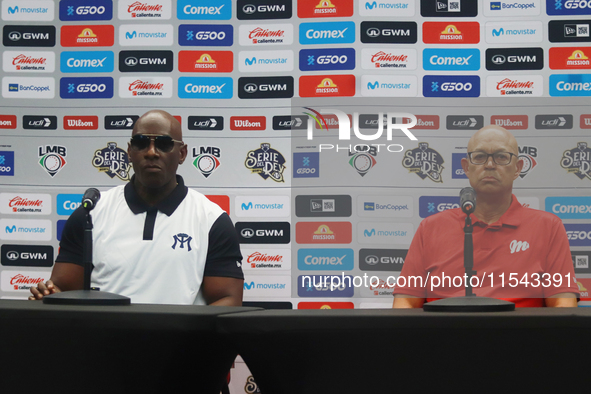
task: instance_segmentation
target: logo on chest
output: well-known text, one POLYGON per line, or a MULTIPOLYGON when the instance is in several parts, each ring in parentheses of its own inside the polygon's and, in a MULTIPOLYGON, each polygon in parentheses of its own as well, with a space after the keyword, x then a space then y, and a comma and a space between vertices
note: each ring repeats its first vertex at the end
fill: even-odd
POLYGON ((510 246, 511 254, 527 250, 529 247, 529 243, 525 241, 521 241, 513 240, 510 244, 510 246))
POLYGON ((176 250, 178 244, 179 249, 187 249, 187 253, 188 252, 192 251, 191 244, 192 237, 187 234, 184 233, 180 233, 173 236, 174 243, 171 245, 172 249, 176 250))

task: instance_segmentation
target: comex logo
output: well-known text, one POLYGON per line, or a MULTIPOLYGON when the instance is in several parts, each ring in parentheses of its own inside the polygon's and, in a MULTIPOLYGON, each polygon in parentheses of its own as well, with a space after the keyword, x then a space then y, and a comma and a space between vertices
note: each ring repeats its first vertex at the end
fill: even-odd
POLYGON ((189 252, 192 250, 190 244, 192 237, 184 233, 180 233, 173 236, 174 242, 172 246, 171 245, 172 249, 176 250, 177 242, 179 245, 180 250, 185 248, 185 243, 187 246, 187 251, 189 252))

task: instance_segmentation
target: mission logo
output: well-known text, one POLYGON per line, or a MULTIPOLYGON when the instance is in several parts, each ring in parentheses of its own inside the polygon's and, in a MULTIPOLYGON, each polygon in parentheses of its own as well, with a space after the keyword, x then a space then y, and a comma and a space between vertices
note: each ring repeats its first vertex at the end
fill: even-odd
POLYGON ((92 161, 92 165, 100 171, 98 172, 105 172, 110 178, 114 178, 115 176, 124 181, 129 181, 131 177, 130 170, 131 170, 131 166, 127 152, 117 146, 117 143, 113 142, 108 142, 106 147, 95 151, 92 161))
POLYGON ((591 180, 591 150, 588 146, 587 142, 579 142, 575 148, 564 151, 563 155, 560 162, 562 168, 566 169, 568 173, 572 173, 580 179, 587 179, 591 180))
POLYGON ((442 177, 443 165, 444 161, 440 153, 429 147, 429 144, 425 142, 420 142, 418 147, 405 152, 403 162, 402 160, 403 167, 408 169, 410 173, 416 173, 422 180, 428 178, 434 182, 441 183, 443 182, 442 177))
POLYGON ((195 168, 200 171, 205 178, 208 178, 221 164, 220 162, 221 152, 220 148, 211 146, 201 146, 197 148, 195 146, 192 150, 192 156, 194 159, 192 163, 195 168))
POLYGON ((286 167, 285 165, 286 161, 283 155, 278 151, 272 148, 270 143, 261 143, 259 148, 248 152, 245 162, 246 168, 250 169, 252 174, 253 173, 259 174, 265 181, 269 178, 276 182, 284 182, 283 173, 286 167))

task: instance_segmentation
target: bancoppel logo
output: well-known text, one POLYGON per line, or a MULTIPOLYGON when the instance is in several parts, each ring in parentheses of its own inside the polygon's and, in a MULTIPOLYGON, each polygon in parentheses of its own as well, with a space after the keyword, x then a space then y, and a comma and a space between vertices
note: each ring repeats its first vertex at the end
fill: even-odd
POLYGON ((469 75, 464 76, 452 75, 425 75, 423 78, 423 95, 426 97, 480 97, 480 80, 479 76, 469 75))
POLYGON ((65 146, 53 145, 54 146, 47 145, 45 146, 39 146, 38 151, 39 165, 53 178, 66 164, 65 158, 67 155, 67 150, 65 146))
POLYGON ((292 0, 237 0, 237 18, 240 20, 250 20, 273 19, 290 19, 292 16, 292 0))
POLYGON ((231 19, 232 13, 232 2, 229 0, 177 0, 177 18, 181 20, 227 20, 231 19))
POLYGON ((238 81, 238 96, 242 99, 259 99, 282 98, 291 98, 294 94, 294 82, 293 77, 289 76, 284 77, 241 77, 238 81))
POLYGON ((51 195, 47 194, 36 194, 14 193, 0 193, 0 213, 6 214, 47 215, 52 213, 52 202, 51 195))
POLYGON ((563 114, 561 115, 536 115, 535 120, 535 129, 573 129, 573 116, 569 114, 563 114))
POLYGON ((112 51, 95 51, 73 52, 64 51, 60 55, 60 71, 63 73, 89 73, 98 72, 105 73, 112 72, 114 68, 114 55, 112 51))
POLYGON ((403 265, 407 254, 408 250, 404 249, 359 249, 359 268, 364 271, 401 271, 403 265))
POLYGON ((240 72, 270 72, 291 71, 293 70, 294 54, 292 50, 281 50, 277 51, 243 51, 239 52, 239 58, 238 62, 240 72))
POLYGON ((460 199, 459 197, 443 196, 420 196, 419 199, 419 215, 421 218, 425 218, 434 214, 441 212, 445 210, 459 208, 460 199))
POLYGON ((5 25, 3 28, 3 45, 7 47, 12 47, 16 46, 21 47, 55 47, 56 31, 55 26, 37 26, 15 25, 5 25))
POLYGON ((586 178, 591 180, 591 150, 586 142, 579 142, 575 148, 564 151, 560 163, 561 167, 567 170, 568 173, 572 173, 582 180, 586 178))
POLYGON ((381 17, 388 16, 402 17, 415 16, 415 0, 383 0, 379 1, 373 0, 361 0, 359 3, 359 14, 362 16, 377 16, 381 17))
POLYGON ((211 25, 201 24, 199 25, 179 25, 179 45, 184 46, 233 46, 233 25, 211 25))
POLYGON ((123 77, 119 79, 119 97, 124 98, 168 98, 172 97, 173 85, 172 77, 123 77))
POLYGON ((587 219, 591 218, 591 197, 547 197, 545 201, 545 210, 554 214, 563 219, 587 219))
POLYGON ((55 82, 54 78, 21 77, 20 77, 2 77, 2 97, 7 98, 24 98, 47 99, 51 99, 55 97, 55 82))
POLYGON ((110 178, 114 178, 116 176, 123 181, 129 181, 131 178, 130 169, 131 171, 131 166, 128 155, 126 151, 117 146, 117 143, 113 142, 108 142, 106 147, 95 151, 92 160, 92 165, 100 172, 107 174, 110 178))
POLYGON ((572 69, 591 69, 591 62, 590 60, 591 52, 590 48, 584 47, 554 47, 550 48, 549 57, 549 64, 551 69, 567 70, 572 69))
POLYGON ((546 9, 548 15, 587 15, 591 14, 591 6, 588 0, 546 0, 546 9))
POLYGON ((206 131, 210 130, 213 131, 224 130, 224 120, 223 116, 188 116, 188 130, 202 130, 206 131))
MULTIPOLYGON (((119 71, 124 72, 171 72, 173 69, 173 51, 119 51, 119 71)), ((179 61, 181 58, 182 50, 179 54, 179 61)))
POLYGON ((307 127, 308 117, 305 115, 289 115, 285 116, 273 116, 273 130, 305 130, 307 127))
POLYGON ((498 70, 540 70, 544 68, 543 52, 543 48, 490 48, 486 50, 486 66, 487 70, 495 71, 498 70))
POLYGON ((506 43, 518 43, 543 42, 543 26, 541 21, 517 21, 515 22, 487 22, 485 27, 486 31, 486 42, 491 44, 506 43))
POLYGON ((235 199, 235 215, 238 217, 287 217, 291 215, 290 200, 290 196, 237 196, 235 199))
POLYGON ((462 153, 452 153, 452 179, 467 179, 467 176, 466 176, 462 166, 461 163, 462 158, 466 158, 466 154, 462 153))
POLYGON ((283 297, 291 297, 291 276, 287 275, 283 276, 274 276, 266 275, 264 276, 246 276, 244 280, 243 289, 245 298, 250 299, 250 297, 272 298, 283 297))
POLYGON ((300 97, 320 97, 343 96, 355 96, 355 75, 317 75, 315 76, 301 76, 299 80, 299 93, 300 97))
POLYGON ((264 271, 291 270, 291 249, 273 249, 261 248, 251 249, 241 248, 241 252, 243 256, 243 270, 248 271, 264 271))
POLYGON ((293 168, 294 166, 292 177, 295 178, 317 178, 320 176, 319 171, 319 152, 294 152, 293 155, 293 168))
POLYGON ((532 97, 537 96, 542 96, 543 92, 543 77, 540 75, 514 75, 510 76, 487 76, 487 96, 492 97, 507 97, 528 96, 532 97))
POLYGON ((416 22, 362 22, 360 27, 361 35, 361 43, 404 43, 408 44, 417 42, 417 26, 416 22))
POLYGON ((290 243, 290 224, 287 222, 236 222, 235 226, 239 236, 239 240, 241 244, 286 244, 290 243))
POLYGON ((352 242, 352 224, 349 222, 296 222, 296 242, 299 244, 348 244, 352 242))
POLYGON ((352 200, 350 195, 298 195, 295 200, 297 217, 350 217, 352 213, 352 200))
MULTIPOLYGON (((591 246, 591 224, 564 224, 569 242, 570 246, 591 246)), ((1 219, 0 224, 1 226, 1 219)))
POLYGON ((571 255, 575 272, 576 273, 591 273, 591 266, 589 265, 589 261, 591 256, 591 252, 587 251, 571 251, 571 255))
POLYGON ((36 72, 55 72, 55 52, 19 51, 5 51, 3 54, 3 72, 17 72, 21 73, 36 72))
POLYGON ((413 216, 413 198, 409 196, 394 196, 372 195, 362 195, 357 198, 357 211, 359 216, 370 217, 400 217, 407 218, 413 216))
POLYGON ((253 25, 240 25, 239 30, 239 41, 240 45, 245 46, 286 45, 291 45, 293 42, 293 24, 275 24, 271 25, 259 24, 253 25))
POLYGON ((0 151, 0 176, 14 176, 14 151, 0 151))
POLYGON ((300 0, 296 3, 298 7, 297 12, 299 18, 315 18, 319 17, 323 18, 330 17, 351 17, 353 14, 353 1, 343 1, 335 0, 334 2, 330 0, 300 0))
POLYGON ((26 0, 2 0, 2 20, 7 21, 54 21, 54 2, 45 0, 44 1, 26 0))
POLYGON ((44 267, 53 267, 53 246, 31 245, 11 245, 5 244, 0 247, 1 263, 4 266, 21 266, 44 267))
POLYGON ((14 219, 0 219, 0 239, 5 240, 36 241, 52 241, 52 224, 51 220, 14 219))
POLYGON ((91 6, 86 0, 61 0, 59 3, 59 17, 61 21, 99 20, 112 20, 113 4, 112 0, 93 0, 91 6))
POLYGON ((134 124, 140 117, 136 115, 122 115, 120 116, 105 116, 104 121, 104 128, 108 130, 126 129, 128 130, 133 129, 134 124))
POLYGON ((355 50, 352 48, 327 48, 325 49, 304 49, 299 51, 299 67, 301 71, 315 71, 338 70, 351 70, 355 68, 355 50))
POLYGON ((31 288, 36 287, 39 282, 46 282, 50 277, 50 272, 30 271, 2 271, 0 278, 0 289, 3 291, 16 291, 29 294, 31 288))
POLYGON ((491 118, 491 124, 503 127, 508 130, 524 130, 528 129, 528 115, 492 115, 491 118))
POLYGON ((233 51, 179 51, 179 71, 184 72, 229 72, 233 71, 233 51))
POLYGON ((478 22, 423 22, 423 42, 429 44, 475 44, 480 42, 480 26, 478 22))
POLYGON ((272 148, 270 143, 261 143, 259 148, 248 152, 245 162, 245 167, 251 171, 251 173, 260 175, 263 180, 267 180, 269 178, 276 182, 284 182, 283 173, 286 167, 286 161, 283 155, 278 151, 276 149, 272 148))
POLYGON ((420 142, 417 148, 407 150, 404 154, 404 158, 402 162, 403 167, 409 170, 410 173, 416 173, 422 180, 428 178, 434 182, 439 183, 443 183, 442 176, 443 166, 444 160, 439 152, 429 147, 429 144, 425 142, 420 142))
POLYGON ((37 116, 23 115, 23 123, 22 125, 23 129, 40 129, 57 130, 57 116, 37 116))
POLYGON ((446 118, 446 129, 451 130, 472 130, 476 131, 483 127, 484 127, 484 117, 481 115, 468 115, 464 116, 460 115, 448 115, 446 118))
POLYGON ((114 26, 110 25, 80 25, 76 26, 61 26, 60 42, 63 47, 88 47, 109 46, 113 46, 114 42, 114 26))
POLYGON ((171 46, 173 43, 173 25, 121 25, 119 29, 119 44, 122 46, 171 46))
POLYGON ((98 116, 64 116, 63 123, 63 128, 66 130, 94 130, 98 129, 98 116))
POLYGON ((63 215, 68 216, 74 212, 81 204, 83 196, 82 194, 58 194, 56 199, 57 215, 63 215))
POLYGON ((0 129, 16 129, 17 125, 17 119, 16 115, 0 115, 0 129))
POLYGON ((231 116, 230 119, 230 129, 237 131, 245 131, 266 130, 266 116, 231 116))
POLYGON ((416 76, 405 76, 383 75, 379 76, 375 75, 363 75, 361 78, 361 95, 368 97, 416 97, 418 94, 418 82, 416 76))
POLYGON ((541 0, 510 0, 506 1, 492 0, 485 0, 483 6, 483 14, 488 17, 503 17, 526 16, 535 16, 540 15, 542 6, 541 5, 541 0))
POLYGON ((344 275, 340 275, 332 277, 325 275, 300 275, 298 278, 298 297, 320 297, 322 298, 345 297, 349 298, 354 296, 354 292, 353 277, 344 275))
POLYGON ((417 53, 415 49, 404 49, 379 47, 381 48, 366 48, 362 49, 362 69, 381 70, 413 70, 417 68, 417 53))
POLYGON ((121 20, 142 20, 165 19, 171 19, 171 0, 118 0, 118 18, 121 20))
POLYGON ((475 71, 480 69, 480 51, 477 49, 425 49, 423 52, 423 70, 448 71, 475 71))
POLYGON ((298 269, 303 271, 310 270, 342 271, 351 270, 354 268, 354 254, 353 249, 346 248, 334 249, 321 248, 315 249, 305 249, 303 248, 298 250, 298 269))
POLYGON ((232 78, 226 77, 180 77, 178 80, 178 92, 179 98, 185 98, 228 99, 233 97, 233 93, 232 88, 233 82, 232 78))
POLYGON ((357 242, 364 244, 410 244, 414 233, 414 226, 410 223, 393 223, 378 222, 374 223, 358 223, 357 228, 357 242))
POLYGON ((109 77, 82 77, 80 78, 61 78, 60 83, 60 97, 64 99, 107 99, 113 97, 113 78, 109 77))
POLYGON ((312 23, 301 23, 299 27, 299 40, 300 44, 305 45, 330 44, 344 44, 353 43, 355 40, 355 22, 314 22, 312 23))
POLYGON ((580 117, 580 128, 583 129, 590 129, 591 127, 591 115, 587 114, 582 114, 580 117))
POLYGON ((196 147, 192 147, 192 158, 194 159, 192 163, 195 168, 200 171, 205 178, 208 178, 221 164, 220 160, 221 156, 221 149, 217 147, 209 146, 200 146, 198 151, 196 147))
POLYGON ((478 13, 478 7, 477 2, 473 1, 459 0, 421 0, 421 15, 424 17, 475 17, 478 13))
POLYGON ((587 74, 556 74, 550 76, 550 96, 557 97, 574 97, 591 96, 591 75, 587 74))

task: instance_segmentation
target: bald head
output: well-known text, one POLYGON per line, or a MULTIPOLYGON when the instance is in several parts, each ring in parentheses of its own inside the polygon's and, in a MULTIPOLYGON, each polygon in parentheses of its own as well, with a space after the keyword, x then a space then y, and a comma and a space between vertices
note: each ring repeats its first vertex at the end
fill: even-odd
POLYGON ((141 116, 136 122, 131 135, 140 134, 156 134, 169 135, 176 140, 182 141, 182 130, 181 125, 177 119, 167 112, 162 110, 150 110, 141 116))
POLYGON ((518 155, 518 143, 513 135, 503 127, 494 125, 491 125, 484 127, 475 133, 470 139, 468 143, 468 153, 477 150, 483 150, 481 148, 492 144, 492 142, 503 145, 507 151, 518 155))

